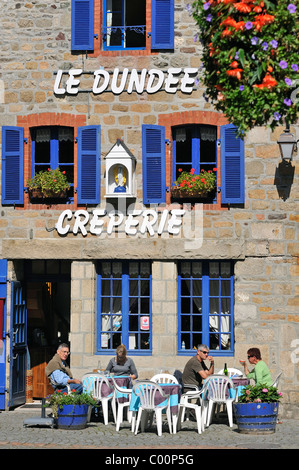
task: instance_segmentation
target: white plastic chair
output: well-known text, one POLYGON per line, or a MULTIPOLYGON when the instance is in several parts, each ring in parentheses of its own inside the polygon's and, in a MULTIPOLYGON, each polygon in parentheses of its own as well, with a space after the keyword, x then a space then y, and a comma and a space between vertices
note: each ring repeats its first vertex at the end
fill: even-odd
POLYGON ((105 377, 101 376, 96 379, 96 398, 101 402, 103 414, 104 422, 105 425, 109 424, 108 423, 108 404, 110 400, 114 419, 114 422, 116 422, 116 407, 115 402, 113 399, 114 393, 114 388, 113 384, 109 383, 108 379, 105 377), (104 384, 107 386, 110 392, 108 396, 104 396, 103 393, 102 389, 104 384))
POLYGON ((282 372, 280 372, 277 376, 273 382, 271 386, 274 387, 276 387, 277 389, 280 379, 280 378, 282 374, 282 372))
POLYGON ((198 433, 201 434, 204 429, 204 422, 202 418, 202 409, 201 404, 191 403, 188 401, 192 398, 197 398, 201 401, 202 394, 204 393, 204 388, 200 391, 195 391, 191 394, 188 392, 182 395, 180 401, 179 406, 178 427, 177 425, 179 431, 181 424, 184 420, 185 409, 187 408, 188 410, 193 409, 195 413, 197 424, 198 433))
POLYGON ((165 373, 160 373, 155 375, 150 379, 150 380, 157 383, 169 383, 178 384, 178 381, 173 375, 165 373))
POLYGON ((233 411, 232 404, 235 398, 229 398, 229 387, 234 388, 233 381, 225 375, 221 375, 211 375, 206 379, 204 388, 206 392, 202 397, 202 401, 204 420, 204 424, 208 427, 211 421, 213 408, 215 404, 220 404, 222 403, 226 405, 227 413, 228 414, 229 426, 232 427, 233 425, 233 411))
POLYGON ((112 409, 115 423, 116 421, 116 414, 115 403, 112 402, 114 388, 103 375, 96 373, 92 374, 87 374, 82 377, 83 388, 86 393, 91 393, 95 400, 101 402, 103 414, 104 422, 106 426, 108 423, 108 404, 111 399, 112 409), (110 391, 109 396, 104 396, 101 389, 105 383, 110 391))
POLYGON ((157 383, 150 381, 140 381, 134 385, 133 389, 133 393, 140 398, 140 406, 138 410, 136 426, 135 430, 135 434, 137 434, 139 426, 141 420, 141 431, 144 432, 144 425, 145 421, 140 419, 145 415, 147 417, 148 412, 154 412, 156 417, 156 421, 158 437, 162 435, 162 411, 166 408, 166 414, 170 433, 172 433, 171 416, 169 402, 170 404, 170 396, 165 394, 162 389, 157 383), (155 405, 155 399, 156 394, 160 395, 166 400, 166 404, 162 405, 155 405))
MULTIPOLYGON (((128 389, 123 387, 121 387, 118 385, 113 377, 111 377, 114 387, 114 395, 112 400, 113 400, 116 405, 117 402, 116 421, 116 431, 119 431, 120 425, 122 423, 123 419, 123 409, 130 406, 131 397, 132 393, 132 389, 128 389), (117 395, 117 392, 128 395, 127 396, 127 400, 124 402, 120 402, 117 395)), ((128 408, 127 412, 128 418, 129 423, 131 423, 131 429, 133 433, 135 426, 135 416, 128 408)))
MULTIPOLYGON (((229 378, 233 376, 234 375, 243 376, 243 372, 238 369, 234 368, 230 368, 226 369, 228 370, 228 376, 229 378)), ((216 374, 223 375, 224 373, 224 369, 222 369, 216 374)))

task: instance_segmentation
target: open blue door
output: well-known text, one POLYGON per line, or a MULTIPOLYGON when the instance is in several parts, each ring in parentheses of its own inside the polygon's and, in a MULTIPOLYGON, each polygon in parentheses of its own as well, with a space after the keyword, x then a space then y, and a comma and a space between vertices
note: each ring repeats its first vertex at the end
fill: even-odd
POLYGON ((0 410, 5 410, 5 378, 6 356, 6 307, 7 285, 6 286, 7 278, 7 260, 0 259, 0 264, 0 410))
POLYGON ((9 407, 14 407, 26 403, 26 379, 27 357, 27 313, 24 288, 20 281, 15 281, 11 283, 11 317, 10 340, 10 377, 9 400, 9 407))

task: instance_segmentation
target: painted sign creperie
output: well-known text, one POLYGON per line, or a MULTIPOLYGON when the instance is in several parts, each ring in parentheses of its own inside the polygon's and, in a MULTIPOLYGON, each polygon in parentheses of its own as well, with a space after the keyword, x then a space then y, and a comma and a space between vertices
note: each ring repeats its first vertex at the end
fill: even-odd
POLYGON ((128 93, 136 92, 140 94, 144 92, 151 94, 161 91, 169 93, 175 93, 178 91, 191 94, 194 89, 194 85, 198 82, 197 76, 198 72, 198 68, 170 68, 165 72, 159 69, 143 69, 139 71, 133 68, 130 72, 127 67, 121 71, 117 68, 110 72, 101 68, 93 72, 86 72, 81 69, 71 69, 67 71, 58 70, 54 85, 54 91, 55 95, 75 95, 82 91, 87 91, 80 87, 82 74, 94 75, 92 90, 88 90, 97 95, 109 91, 117 95, 125 91, 128 93))
POLYGON ((85 210, 78 210, 74 212, 68 209, 61 213, 55 226, 59 235, 64 236, 71 232, 75 235, 81 233, 84 237, 89 233, 98 236, 104 234, 110 236, 113 232, 122 228, 126 235, 136 235, 138 232, 143 235, 147 233, 151 236, 160 235, 164 232, 174 235, 179 235, 182 223, 182 219, 186 211, 181 209, 164 210, 159 213, 155 210, 150 209, 129 211, 127 217, 120 211, 114 211, 108 212, 104 209, 94 209, 91 213, 85 210))

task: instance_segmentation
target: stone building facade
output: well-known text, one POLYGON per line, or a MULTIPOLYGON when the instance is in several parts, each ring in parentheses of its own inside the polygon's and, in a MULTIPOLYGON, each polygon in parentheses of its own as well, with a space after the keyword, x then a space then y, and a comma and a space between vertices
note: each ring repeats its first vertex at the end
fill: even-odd
MULTIPOLYGON (((278 127, 273 133, 267 128, 255 128, 245 137, 244 154, 243 202, 223 202, 222 166, 223 152, 222 128, 228 124, 225 117, 215 111, 197 80, 190 79, 192 91, 184 92, 181 88, 185 70, 193 70, 199 78, 201 67, 201 45, 194 41, 196 26, 186 7, 188 1, 174 0, 174 48, 152 49, 152 35, 146 34, 142 48, 109 48, 101 26, 107 4, 99 0, 92 1, 94 30, 97 34, 91 51, 72 50, 72 1, 2 1, 1 30, 1 87, 0 116, 2 155, 5 142, 3 128, 23 128, 23 170, 21 196, 16 203, 5 198, 3 190, 3 160, 0 230, 0 258, 5 261, 2 275, 4 324, 0 368, 3 401, 6 407, 21 403, 24 395, 14 384, 21 366, 37 375, 61 339, 70 341, 72 371, 76 377, 107 364, 120 340, 125 342, 130 356, 134 359, 140 378, 148 378, 161 370, 182 369, 198 343, 207 341, 215 361, 216 370, 227 366, 238 367, 249 347, 259 347, 274 377, 282 371, 280 387, 284 395, 281 409, 284 416, 298 417, 298 367, 299 327, 298 154, 288 166, 282 164, 277 141, 284 128, 278 127), (73 161, 73 192, 67 201, 32 201, 25 187, 36 163, 33 156, 38 141, 32 130, 62 128, 72 128, 73 161), (213 148, 217 170, 217 182, 215 196, 207 200, 175 200, 171 194, 179 140, 175 130, 180 128, 200 130, 202 149, 206 144, 203 137, 204 129, 214 129, 213 148), (87 126, 100 130, 99 178, 100 200, 93 202, 79 202, 83 191, 78 185, 83 172, 79 168, 79 131, 87 126), (145 189, 144 125, 149 129, 164 129, 166 141, 163 145, 165 173, 163 200, 157 202, 144 199, 145 189), (171 69, 177 69, 170 92, 165 91, 165 83, 155 92, 129 92, 125 85, 120 93, 111 91, 113 71, 122 71, 114 85, 119 85, 124 70, 159 70, 169 79, 171 69), (122 157, 133 162, 134 195, 127 198, 107 197, 107 164, 109 157, 120 145, 123 149, 122 157), (14 363, 14 339, 20 335, 13 318, 13 285, 15 281, 20 283, 27 312, 26 330, 28 346, 20 364, 14 363), (137 311, 131 326, 131 303, 123 317, 125 306, 104 310, 104 298, 125 303, 127 298, 144 301, 142 292, 132 294, 129 287, 123 287, 130 279, 131 268, 140 271, 134 281, 150 280, 150 290, 145 297, 151 305, 137 311), (116 277, 124 290, 105 295, 105 269, 121 269, 116 277), (95 70, 109 71, 110 83, 105 91, 96 94, 94 87, 95 70), (105 210, 103 231, 92 233, 91 224, 94 210, 105 210), (124 215, 124 222, 109 233, 109 211, 118 210, 124 215), (150 217, 157 215, 159 224, 164 210, 168 211, 163 231, 150 231, 150 217), (199 292, 183 291, 184 278, 208 284, 199 292), (89 220, 74 233, 76 211, 89 220), (222 290, 222 277, 229 292, 212 292, 212 282, 217 280, 222 290), (72 78, 80 80, 79 85, 74 82, 66 93, 67 80, 73 70, 82 71, 72 78), (136 218, 127 231, 128 209, 136 211, 136 218), (168 225, 173 209, 176 216, 178 233, 168 225), (185 299, 192 300, 193 316, 182 307, 185 299), (149 327, 134 324, 136 317, 151 321, 149 327), (212 312, 212 299, 217 298, 219 308, 212 312), (62 231, 69 225, 67 233, 59 233, 57 226, 60 219, 62 231), (201 316, 197 327, 195 311, 201 316), (145 215, 148 223, 141 231, 145 215), (110 327, 102 323, 109 317, 110 327)), ((144 0, 147 33, 154 26, 152 14, 155 2, 144 0)), ((34 396, 40 397, 48 390, 43 379, 36 378, 34 396)), ((290 128, 298 138, 298 125, 290 128)), ((100 215, 94 225, 100 230, 100 215)), ((21 350, 25 338, 19 338, 21 350)))

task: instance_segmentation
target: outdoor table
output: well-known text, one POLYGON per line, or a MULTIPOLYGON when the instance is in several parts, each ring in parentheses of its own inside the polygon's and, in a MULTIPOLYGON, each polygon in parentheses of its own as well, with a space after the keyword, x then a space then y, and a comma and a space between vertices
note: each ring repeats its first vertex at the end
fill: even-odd
MULTIPOLYGON (((132 388, 132 380, 130 376, 113 376, 114 379, 117 384, 118 385, 123 388, 132 388)), ((107 397, 112 396, 113 393, 104 381, 102 385, 101 392, 103 397, 107 397)), ((117 390, 115 395, 119 403, 123 403, 123 402, 127 401, 127 394, 122 394, 119 392, 117 390)), ((113 387, 113 382, 111 376, 102 374, 95 374, 97 379, 98 380, 102 380, 104 377, 113 387)))
MULTIPOLYGON (((161 383, 156 383, 161 387, 164 394, 170 395, 170 409, 172 418, 173 428, 173 433, 176 433, 177 423, 179 408, 179 404, 181 393, 181 385, 169 383, 165 384, 161 383)), ((129 409, 131 411, 135 414, 137 413, 140 406, 140 397, 133 392, 132 391, 131 401, 129 409)), ((164 399, 158 391, 155 395, 155 406, 161 406, 165 405, 165 397, 164 399)))
MULTIPOLYGON (((245 388, 248 384, 249 386, 250 380, 246 377, 231 377, 231 379, 233 382, 235 389, 238 389, 238 396, 239 396, 243 388, 245 388)), ((235 398, 236 394, 236 390, 229 389, 229 395, 231 398, 235 398)))

